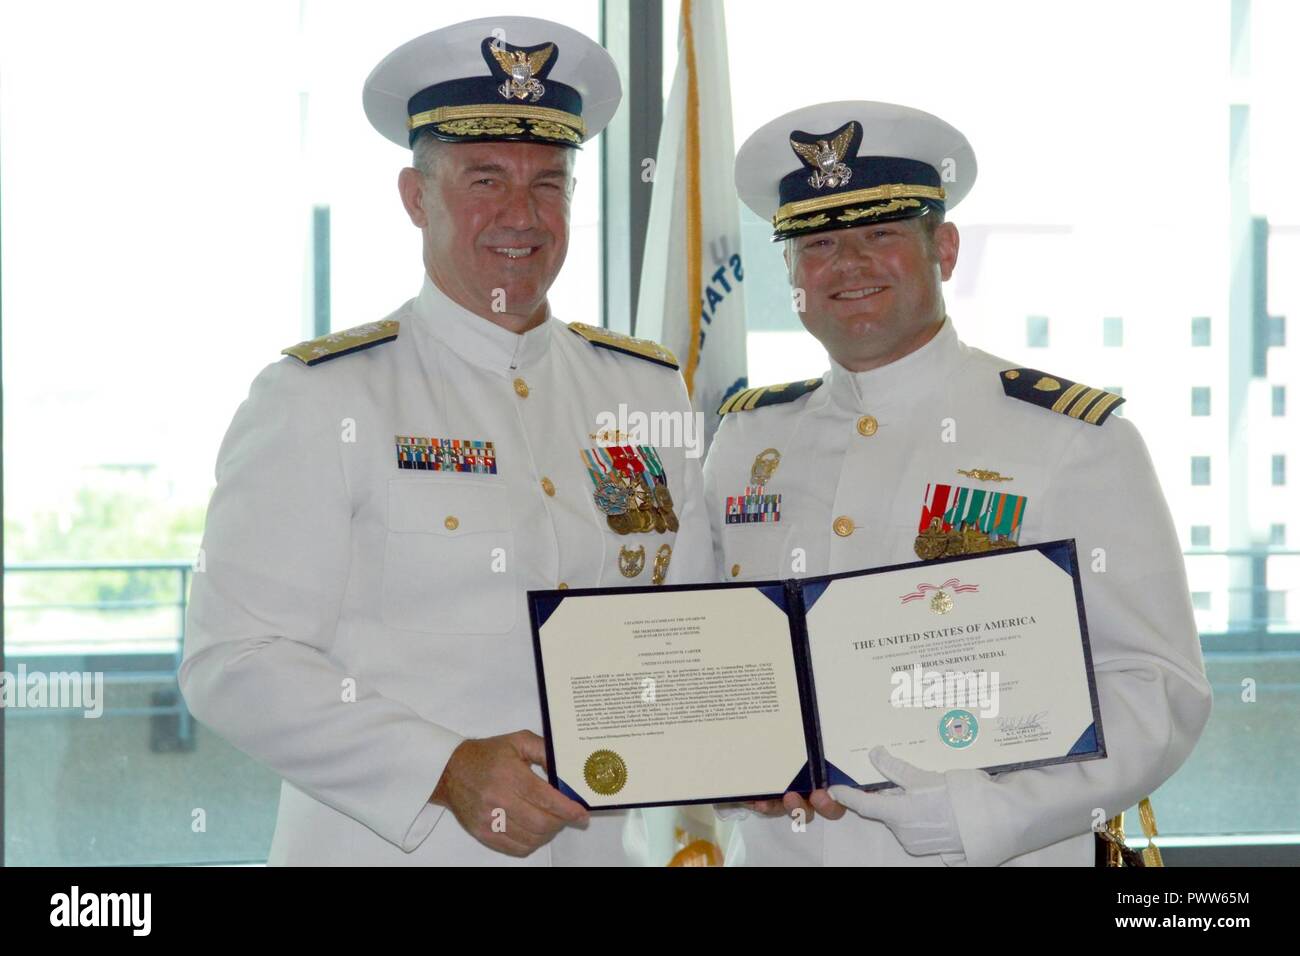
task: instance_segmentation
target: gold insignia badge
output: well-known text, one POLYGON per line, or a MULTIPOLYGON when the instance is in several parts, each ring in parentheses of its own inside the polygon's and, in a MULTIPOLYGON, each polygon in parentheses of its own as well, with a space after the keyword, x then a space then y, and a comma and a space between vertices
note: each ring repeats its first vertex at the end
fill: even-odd
POLYGON ((646 555, 644 545, 640 545, 635 551, 625 546, 620 548, 619 559, 619 570, 625 578, 635 578, 644 570, 646 555))
POLYGON ((816 190, 825 187, 837 188, 848 183, 852 176, 852 171, 843 161, 845 155, 858 127, 856 122, 851 122, 831 140, 820 139, 813 143, 803 143, 790 139, 790 147, 804 163, 814 171, 808 179, 809 185, 816 190))
POLYGON ((497 89, 504 99, 513 98, 523 100, 531 97, 530 102, 536 103, 545 92, 545 87, 535 76, 543 67, 554 51, 554 44, 549 44, 542 49, 529 54, 522 50, 509 51, 497 43, 493 43, 490 48, 494 57, 501 68, 508 76, 508 80, 497 89))
POLYGON ((680 529, 679 520, 675 514, 674 503, 667 485, 655 485, 653 499, 657 514, 656 523, 656 529, 660 531, 660 517, 667 531, 675 533, 680 529))
POLYGON ((1042 376, 1033 386, 1034 390, 1047 391, 1057 391, 1061 389, 1061 383, 1057 380, 1048 376, 1042 376))
POLYGON ((943 556, 945 552, 947 535, 942 529, 942 520, 934 517, 928 527, 916 537, 914 544, 914 551, 921 560, 932 560, 943 556))
POLYGON ((946 591, 938 590, 932 597, 929 605, 932 612, 938 614, 945 614, 949 612, 953 609, 954 603, 953 599, 946 591))
POLYGON ((958 469, 957 473, 961 475, 974 478, 983 481, 993 481, 998 482, 1015 480, 1011 476, 1002 476, 996 471, 978 468, 968 470, 958 469))
POLYGON ((974 527, 944 531, 941 518, 934 517, 928 527, 915 538, 914 551, 921 560, 933 560, 940 557, 979 553, 1017 547, 1016 543, 1006 539, 993 540, 988 533, 974 527))
POLYGON ((769 448, 760 452, 756 457, 751 467, 751 484, 758 486, 764 486, 769 482, 779 466, 781 459, 781 453, 776 448, 769 448))
POLYGON ((655 585, 662 585, 665 579, 672 553, 672 547, 667 544, 663 544, 658 548, 655 559, 652 575, 652 583, 655 585))
POLYGON ((584 766, 584 778, 590 789, 596 793, 607 796, 618 793, 624 786, 628 778, 627 767, 621 756, 611 750, 597 750, 588 757, 584 766))

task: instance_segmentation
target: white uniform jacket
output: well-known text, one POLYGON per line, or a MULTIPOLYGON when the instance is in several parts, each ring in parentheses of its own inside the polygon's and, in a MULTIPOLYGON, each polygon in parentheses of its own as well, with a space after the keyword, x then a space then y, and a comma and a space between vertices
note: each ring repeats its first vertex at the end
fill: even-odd
MULTIPOLYGON (((543 729, 526 596, 527 589, 650 585, 664 544, 672 548, 664 577, 668 583, 710 578, 712 558, 699 461, 678 441, 631 454, 632 460, 665 475, 680 530, 615 532, 598 506, 584 450, 628 444, 626 435, 599 433, 624 404, 630 412, 690 413, 685 388, 676 369, 618 349, 655 354, 655 346, 630 340, 597 345, 554 318, 518 336, 456 305, 427 279, 419 296, 388 317, 401 325, 396 339, 310 365, 289 356, 269 366, 255 379, 220 448, 198 572, 194 576, 180 686, 198 720, 283 777, 283 786, 270 860, 274 864, 476 864, 521 862, 483 847, 443 808, 427 803, 453 750, 465 738, 543 729)), ((621 814, 601 813, 586 831, 568 828, 524 863, 622 862, 621 814)))
MULTIPOLYGON (((720 573, 725 580, 774 579, 848 571, 920 560, 914 550, 927 489, 943 484, 1025 496, 1019 544, 1076 538, 1107 758, 986 776, 977 771, 950 771, 948 785, 968 864, 1092 865, 1094 808, 1112 816, 1152 792, 1184 762, 1208 719, 1211 703, 1178 540, 1145 446, 1131 422, 1112 414, 1098 426, 1006 395, 1002 382, 1012 364, 960 343, 948 318, 933 339, 901 360, 868 372, 852 373, 834 363, 822 384, 789 401, 726 414, 705 463, 706 491, 720 573), (777 449, 781 459, 764 491, 781 495, 779 522, 726 523, 727 498, 745 494, 756 457, 767 449, 777 449), (997 471, 1007 482, 963 475, 958 472, 997 471)), ((944 865, 940 855, 910 857, 886 826, 849 812, 839 821, 814 820, 803 833, 794 832, 789 818, 746 817, 742 827, 750 863, 944 865)))

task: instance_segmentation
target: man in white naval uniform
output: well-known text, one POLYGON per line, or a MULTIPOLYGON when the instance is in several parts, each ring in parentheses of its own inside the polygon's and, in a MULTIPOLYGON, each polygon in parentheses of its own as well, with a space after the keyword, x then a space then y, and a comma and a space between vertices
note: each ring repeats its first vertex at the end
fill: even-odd
POLYGON ((943 217, 968 191, 976 175, 973 151, 959 131, 927 113, 887 104, 842 101, 784 115, 756 132, 737 154, 736 179, 742 197, 784 239, 792 286, 803 295, 802 321, 830 352, 831 369, 823 378, 742 392, 728 401, 704 470, 718 566, 725 580, 797 577, 884 566, 1007 545, 1076 538, 1107 756, 1103 759, 1001 773, 917 768, 876 747, 869 759, 898 788, 869 794, 845 786, 756 805, 741 824, 750 863, 917 865, 1093 865, 1094 825, 1125 810, 1164 782, 1186 759, 1207 721, 1211 702, 1176 534, 1145 446, 1130 421, 1112 415, 1122 398, 1004 360, 963 344, 945 310, 941 288, 957 264, 958 233, 943 217), (749 504, 766 501, 780 520, 737 520, 749 504), (998 514, 963 514, 957 501, 982 502, 998 514))
POLYGON ((622 404, 633 411, 689 414, 689 402, 673 356, 656 345, 554 318, 545 297, 567 251, 571 150, 605 126, 621 96, 613 61, 600 46, 561 25, 525 18, 496 18, 462 24, 413 40, 382 61, 366 83, 366 112, 380 132, 417 154, 398 182, 406 210, 423 235, 425 276, 419 295, 385 319, 295 346, 256 378, 221 447, 203 544, 204 571, 195 575, 180 685, 197 719, 285 778, 270 859, 275 864, 458 864, 623 862, 621 814, 590 814, 538 776, 545 757, 526 590, 647 584, 709 576, 712 559, 699 463, 684 432, 660 444, 608 425, 622 404), (648 492, 617 508, 598 502, 593 490, 605 477, 648 492))

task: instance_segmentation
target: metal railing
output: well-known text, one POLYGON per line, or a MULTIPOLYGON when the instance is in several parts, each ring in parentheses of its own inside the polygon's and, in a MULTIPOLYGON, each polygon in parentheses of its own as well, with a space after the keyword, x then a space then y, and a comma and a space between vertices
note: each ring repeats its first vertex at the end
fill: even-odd
MULTIPOLYGON (((104 687, 160 686, 149 705, 109 706, 112 695, 106 694, 103 716, 145 716, 170 718, 173 722, 171 747, 189 750, 193 743, 193 720, 180 693, 177 676, 184 650, 190 579, 194 569, 192 562, 178 560, 74 562, 16 562, 5 566, 5 669, 12 673, 20 664, 30 673, 56 673, 71 670, 103 674, 104 687), (97 618, 130 612, 144 612, 169 608, 175 611, 174 633, 141 639, 103 639, 75 633, 60 638, 58 650, 39 646, 41 642, 15 641, 10 623, 15 616, 68 611, 93 614, 97 618), (176 576, 168 597, 17 602, 10 598, 10 585, 28 575, 96 574, 107 572, 147 573, 158 572, 176 576), (159 651, 158 644, 171 646, 159 651)), ((82 708, 46 706, 38 708, 7 708, 5 718, 28 718, 38 716, 80 716, 82 708)))
MULTIPOLYGON (((22 562, 6 565, 6 665, 24 663, 31 670, 56 666, 81 658, 87 670, 104 672, 106 684, 157 684, 174 693, 174 702, 110 709, 116 715, 169 715, 178 719, 182 736, 188 739, 191 719, 180 696, 175 677, 183 656, 189 588, 194 569, 191 561, 22 562), (15 641, 8 625, 16 616, 70 611, 101 616, 154 611, 168 608, 175 612, 175 629, 170 635, 138 639, 103 639, 74 634, 59 638, 65 650, 54 651, 40 646, 39 642, 15 641), (97 574, 106 572, 165 573, 176 577, 168 597, 20 602, 10 599, 11 584, 25 575, 97 574)), ((1187 561, 1216 558, 1249 562, 1248 573, 1238 569, 1237 579, 1216 582, 1210 594, 1221 603, 1197 614, 1224 622, 1222 627, 1201 627, 1202 644, 1207 655, 1222 653, 1300 651, 1300 561, 1287 570, 1296 582, 1284 587, 1270 587, 1269 564, 1279 558, 1300 558, 1300 551, 1275 548, 1219 550, 1192 548, 1183 553, 1187 561), (1280 617, 1268 613, 1270 594, 1286 593, 1286 613, 1280 617)), ((1196 582, 1205 575, 1192 574, 1192 591, 1204 590, 1196 582)), ((60 713, 59 709, 47 708, 30 713, 60 713)))

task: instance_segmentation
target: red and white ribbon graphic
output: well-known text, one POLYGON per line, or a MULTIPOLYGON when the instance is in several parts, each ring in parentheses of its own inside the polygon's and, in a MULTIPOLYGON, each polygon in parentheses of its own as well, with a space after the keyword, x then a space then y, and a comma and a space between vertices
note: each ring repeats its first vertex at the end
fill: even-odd
POLYGON ((961 584, 957 578, 951 578, 940 585, 935 585, 924 583, 918 585, 917 590, 901 597, 901 602, 904 603, 923 598, 927 592, 947 589, 956 592, 977 592, 979 586, 972 584, 961 584))

